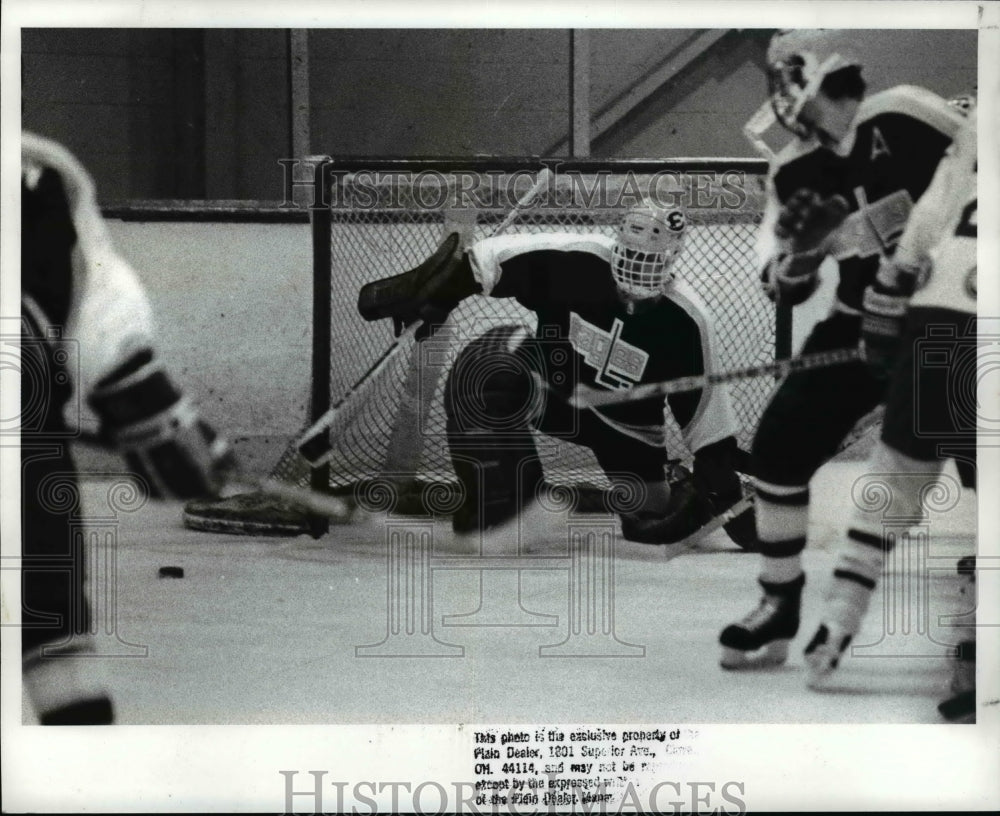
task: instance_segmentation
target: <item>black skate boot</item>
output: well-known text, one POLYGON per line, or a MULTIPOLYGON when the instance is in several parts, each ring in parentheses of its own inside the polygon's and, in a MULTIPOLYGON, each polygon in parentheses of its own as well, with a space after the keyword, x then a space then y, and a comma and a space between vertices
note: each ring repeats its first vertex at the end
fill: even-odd
POLYGON ((947 720, 954 723, 976 723, 976 641, 963 641, 958 647, 959 653, 956 659, 950 690, 952 695, 940 703, 937 708, 940 714, 947 720))
MULTIPOLYGON (((965 631, 970 637, 958 643, 958 652, 954 660, 950 689, 951 695, 938 705, 938 711, 948 722, 959 723, 976 723, 976 654, 975 627, 970 627, 965 631)), ((972 555, 961 558, 958 563, 957 573, 966 579, 961 591, 962 596, 970 597, 973 608, 976 604, 976 557, 972 555)))
POLYGON ((760 580, 764 595, 758 607, 741 621, 726 627, 718 638, 723 649, 720 665, 726 669, 756 668, 782 665, 787 658, 789 642, 795 637, 799 629, 801 596, 806 576, 801 575, 789 583, 776 583, 760 580))

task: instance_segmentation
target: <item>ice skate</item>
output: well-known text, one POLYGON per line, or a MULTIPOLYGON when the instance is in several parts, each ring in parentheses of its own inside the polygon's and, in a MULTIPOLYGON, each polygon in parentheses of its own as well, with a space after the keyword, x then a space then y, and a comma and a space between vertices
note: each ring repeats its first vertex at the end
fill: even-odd
POLYGON ((846 626, 833 622, 828 622, 820 625, 805 649, 805 656, 809 669, 808 687, 816 687, 821 685, 825 678, 838 667, 841 658, 849 646, 856 633, 856 628, 846 626))
POLYGON ((782 665, 787 658, 789 643, 799 631, 801 594, 805 581, 804 574, 789 583, 776 583, 760 580, 765 593, 757 608, 738 623, 731 624, 722 631, 719 639, 723 649, 720 665, 726 669, 761 668, 782 665))
POLYGON ((83 671, 78 661, 98 658, 90 637, 78 636, 68 644, 59 646, 47 645, 29 650, 22 658, 24 690, 40 723, 44 725, 108 725, 114 723, 114 707, 108 690, 92 671, 83 671))

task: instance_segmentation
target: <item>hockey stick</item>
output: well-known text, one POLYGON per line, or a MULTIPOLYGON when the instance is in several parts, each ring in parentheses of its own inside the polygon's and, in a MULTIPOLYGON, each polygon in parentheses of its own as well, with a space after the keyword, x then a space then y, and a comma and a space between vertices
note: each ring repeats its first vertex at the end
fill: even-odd
POLYGON ((671 544, 661 545, 664 553, 664 560, 668 561, 694 548, 701 539, 717 530, 735 519, 753 506, 755 499, 754 494, 745 496, 725 511, 712 519, 680 541, 671 544))
MULTIPOLYGON (((419 319, 408 326, 380 357, 340 399, 306 430, 301 433, 294 445, 310 467, 318 467, 328 462, 334 453, 330 438, 330 432, 336 418, 350 398, 360 390, 390 364, 403 346, 408 344, 423 324, 419 319)), ((487 237, 495 237, 506 231, 529 204, 548 186, 550 171, 546 166, 538 173, 532 186, 517 201, 512 209, 489 233, 487 237)))
POLYGON ((401 348, 412 340, 424 322, 418 320, 408 326, 390 345, 386 350, 369 368, 317 421, 301 434, 295 444, 299 452, 311 467, 318 467, 328 461, 332 454, 332 449, 329 439, 329 430, 334 420, 348 400, 367 384, 375 379, 378 373, 388 367, 401 348))
MULTIPOLYGON (((262 493, 298 505, 315 513, 337 519, 349 517, 352 512, 352 505, 340 497, 321 493, 270 478, 258 479, 241 472, 237 467, 234 478, 227 481, 226 488, 239 493, 252 492, 262 493)), ((70 442, 89 446, 97 449, 114 453, 119 453, 103 436, 93 430, 81 429, 77 435, 69 438, 70 442)))
POLYGON ((771 363, 734 369, 728 371, 683 377, 671 380, 646 384, 619 391, 606 391, 583 385, 579 385, 569 401, 574 407, 583 408, 629 403, 666 395, 696 390, 709 386, 745 379, 768 375, 783 376, 789 373, 809 370, 861 360, 859 348, 845 348, 830 351, 824 351, 775 361, 771 363))

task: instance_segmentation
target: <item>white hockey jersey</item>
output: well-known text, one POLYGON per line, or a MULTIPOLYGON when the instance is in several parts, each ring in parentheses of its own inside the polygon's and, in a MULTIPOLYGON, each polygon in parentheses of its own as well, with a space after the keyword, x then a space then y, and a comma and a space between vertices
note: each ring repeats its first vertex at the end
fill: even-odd
POLYGON ((977 289, 977 115, 974 109, 939 167, 930 188, 916 206, 897 250, 897 261, 928 267, 929 271, 920 283, 911 301, 911 307, 941 307, 975 314, 977 289))
POLYGON ((79 391, 87 395, 97 380, 138 351, 153 347, 153 317, 149 301, 133 268, 116 252, 96 200, 94 182, 78 160, 61 144, 24 131, 21 138, 22 170, 22 299, 41 324, 59 325, 63 337, 79 345, 79 391))

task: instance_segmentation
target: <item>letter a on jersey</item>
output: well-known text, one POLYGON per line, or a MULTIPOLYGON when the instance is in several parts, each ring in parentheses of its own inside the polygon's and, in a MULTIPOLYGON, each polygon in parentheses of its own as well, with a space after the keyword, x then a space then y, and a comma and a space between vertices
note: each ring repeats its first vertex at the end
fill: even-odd
POLYGON ((881 156, 890 156, 892 155, 888 145, 878 127, 872 127, 872 145, 870 162, 881 156))

